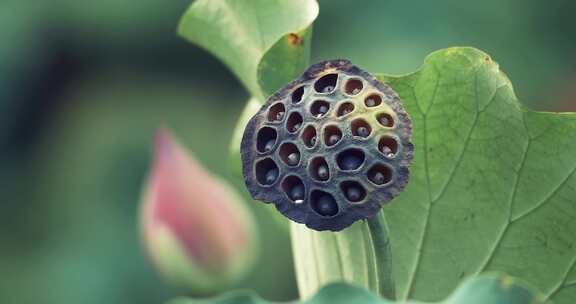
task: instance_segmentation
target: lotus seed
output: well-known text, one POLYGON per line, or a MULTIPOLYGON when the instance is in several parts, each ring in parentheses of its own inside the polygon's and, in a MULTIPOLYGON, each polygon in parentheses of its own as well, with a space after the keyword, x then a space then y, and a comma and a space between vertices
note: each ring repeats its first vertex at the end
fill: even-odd
POLYGON ((334 90, 334 86, 329 85, 325 87, 324 87, 322 91, 322 93, 328 93, 334 90))
POLYGON ((310 139, 310 145, 313 146, 316 144, 316 136, 315 136, 311 138, 310 139))
POLYGON ((338 210, 337 204, 331 196, 327 194, 324 194, 318 198, 317 212, 322 215, 325 216, 332 216, 336 214, 338 210))
POLYGON ((355 95, 359 93, 360 91, 360 89, 358 88, 354 88, 352 92, 352 95, 355 95))
POLYGON ((387 146, 383 146, 382 149, 382 153, 386 155, 388 157, 393 157, 394 155, 394 154, 391 148, 387 146))
POLYGON ((267 152, 271 151, 273 148, 275 141, 274 139, 271 139, 267 141, 264 147, 264 151, 267 152))
POLYGON ((328 169, 326 165, 320 165, 317 169, 317 175, 321 180, 325 180, 329 177, 329 173, 328 169))
POLYGON ((299 153, 295 152, 291 153, 287 156, 287 163, 290 165, 294 165, 298 164, 300 157, 299 153))
POLYGON ((385 177, 383 173, 379 172, 376 172, 371 176, 371 180, 376 184, 380 185, 384 183, 385 179, 385 177))
POLYGON ((358 156, 351 154, 353 155, 348 155, 344 156, 344 157, 340 163, 340 167, 344 170, 354 170, 360 167, 363 161, 363 159, 358 156))
POLYGON ((358 201, 361 199, 362 195, 361 189, 355 186, 351 186, 346 189, 346 197, 351 201, 358 201))
POLYGON ((366 98, 366 106, 371 107, 375 106, 376 105, 376 101, 372 98, 368 98, 367 100, 366 98))
POLYGON ((274 168, 268 170, 265 175, 265 181, 267 185, 273 184, 276 180, 278 176, 278 169, 274 168))
POLYGON ((367 137, 369 134, 369 132, 367 128, 362 126, 357 129, 357 135, 363 137, 367 137))
POLYGON ((382 124, 384 126, 389 126, 389 121, 387 117, 383 116, 382 115, 379 119, 380 124, 382 124))
POLYGON ((333 146, 331 145, 335 145, 340 139, 340 136, 337 134, 333 134, 329 136, 328 141, 328 145, 333 146))
POLYGON ((285 112, 280 111, 280 113, 279 111, 276 115, 276 120, 280 121, 281 120, 283 119, 285 112))
POLYGON ((304 186, 301 184, 297 184, 291 189, 290 194, 290 198, 296 202, 298 201, 302 201, 304 197, 304 186))
POLYGON ((302 124, 298 123, 294 125, 293 126, 291 131, 294 132, 298 130, 301 126, 301 125, 302 124))

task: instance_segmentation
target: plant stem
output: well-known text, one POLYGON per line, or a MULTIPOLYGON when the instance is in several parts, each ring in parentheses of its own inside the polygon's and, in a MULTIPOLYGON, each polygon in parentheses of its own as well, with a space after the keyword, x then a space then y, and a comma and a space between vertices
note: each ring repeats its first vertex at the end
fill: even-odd
POLYGON ((388 299, 393 300, 395 299, 395 287, 392 270, 392 255, 389 236, 388 235, 388 230, 383 211, 382 211, 371 218, 367 219, 368 228, 374 251, 375 263, 380 295, 388 299))

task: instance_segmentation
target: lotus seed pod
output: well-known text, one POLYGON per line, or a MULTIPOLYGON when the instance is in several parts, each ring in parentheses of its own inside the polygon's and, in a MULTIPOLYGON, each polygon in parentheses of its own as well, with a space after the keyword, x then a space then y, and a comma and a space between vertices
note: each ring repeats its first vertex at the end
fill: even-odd
POLYGON ((316 230, 342 230, 358 220, 369 218, 377 213, 383 205, 402 192, 409 179, 409 169, 413 154, 411 122, 396 93, 388 86, 346 60, 332 60, 312 65, 302 76, 275 92, 249 121, 244 133, 241 146, 241 155, 246 186, 254 199, 275 204, 277 210, 290 219, 316 230))

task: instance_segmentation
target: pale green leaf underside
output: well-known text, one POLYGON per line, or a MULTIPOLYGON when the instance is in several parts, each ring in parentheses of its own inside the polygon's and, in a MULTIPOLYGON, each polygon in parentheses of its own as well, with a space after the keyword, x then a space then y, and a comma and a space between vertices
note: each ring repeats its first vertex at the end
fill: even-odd
POLYGON ((310 26, 318 14, 318 3, 314 0, 255 0, 247 1, 225 0, 196 0, 190 7, 181 19, 178 29, 179 34, 188 40, 208 50, 225 63, 236 75, 247 88, 251 94, 261 100, 269 93, 277 89, 277 85, 294 78, 307 66, 308 53, 310 48, 310 26), (267 76, 264 80, 258 78, 258 73, 267 76))
MULTIPOLYGON (((522 284, 514 281, 511 277, 498 277, 494 275, 486 275, 468 280, 461 285, 451 296, 436 304, 536 304, 541 303, 538 296, 522 284)), ((424 303, 415 301, 401 302, 390 301, 378 297, 368 292, 367 290, 342 283, 335 283, 324 287, 314 296, 308 300, 289 302, 295 304, 299 303, 306 304, 397 304, 403 303, 410 304, 424 303)), ((234 292, 212 299, 204 299, 200 300, 192 299, 178 299, 170 301, 168 304, 270 304, 273 303, 262 299, 252 292, 234 292)))
POLYGON ((526 280, 539 288, 549 298, 560 304, 576 303, 576 113, 545 113, 528 111, 518 102, 510 82, 488 55, 472 48, 449 48, 429 55, 420 71, 401 77, 380 77, 398 92, 413 121, 415 153, 410 182, 404 193, 384 208, 390 232, 397 294, 400 299, 438 300, 448 294, 463 277, 489 270, 503 271, 526 280))
POLYGON ((366 288, 376 294, 390 298, 394 297, 394 285, 391 270, 392 265, 389 241, 386 237, 386 226, 384 222, 384 217, 381 212, 371 226, 367 221, 359 221, 348 228, 338 232, 314 231, 301 224, 291 223, 290 227, 298 287, 301 298, 307 299, 316 293, 321 287, 330 283, 344 281, 354 285, 366 288))

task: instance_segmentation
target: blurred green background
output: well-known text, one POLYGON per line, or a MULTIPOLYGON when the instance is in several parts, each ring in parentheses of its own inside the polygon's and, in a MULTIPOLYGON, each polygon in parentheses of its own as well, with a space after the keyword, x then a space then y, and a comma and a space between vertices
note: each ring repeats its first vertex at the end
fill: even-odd
MULTIPOLYGON (((140 191, 151 156, 151 143, 156 128, 161 125, 169 126, 207 167, 218 175, 227 177, 226 163, 228 143, 236 118, 248 96, 233 75, 212 56, 176 36, 175 27, 190 0, 103 0, 99 1, 69 0, 34 1, 30 0, 0 0, 0 303, 159 303, 179 293, 163 285, 147 262, 138 238, 137 214, 140 191)), ((347 58, 373 72, 404 73, 415 70, 430 51, 450 46, 475 46, 489 53, 514 82, 519 98, 532 108, 547 110, 576 110, 576 43, 575 1, 566 0, 488 0, 480 2, 449 0, 425 1, 367 1, 323 0, 313 39, 313 60, 338 57, 347 58)), ((262 205, 247 202, 258 218, 263 254, 256 269, 248 278, 234 287, 255 289, 266 298, 280 300, 296 298, 288 233, 274 223, 262 205)))

